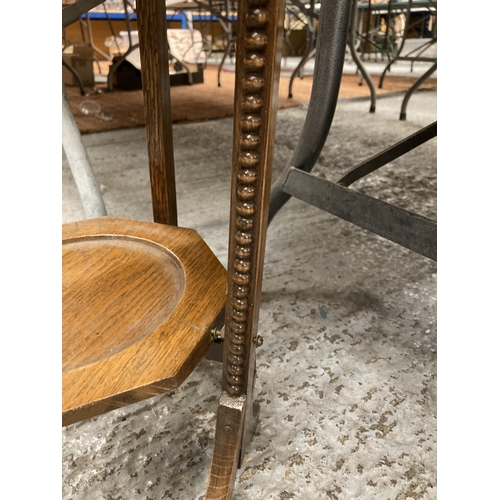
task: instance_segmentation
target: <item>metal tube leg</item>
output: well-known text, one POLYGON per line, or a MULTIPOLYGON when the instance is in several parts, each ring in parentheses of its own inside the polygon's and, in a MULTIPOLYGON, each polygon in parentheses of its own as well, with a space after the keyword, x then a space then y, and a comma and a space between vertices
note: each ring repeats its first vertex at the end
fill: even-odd
MULTIPOLYGON (((303 78, 303 69, 305 65, 308 61, 314 57, 316 50, 313 46, 309 52, 309 48, 307 49, 308 51, 298 65, 294 70, 291 76, 289 84, 289 89, 288 98, 293 98, 293 94, 292 89, 294 80, 298 74, 301 79, 303 78)), ((312 46, 312 42, 310 45, 312 46)))
POLYGON ((62 144, 80 196, 85 212, 87 218, 94 218, 107 215, 106 209, 96 180, 91 165, 90 160, 81 140, 81 136, 68 102, 66 93, 63 84, 62 107, 62 144))
POLYGON ((66 67, 74 76, 78 82, 80 90, 80 94, 83 96, 87 95, 86 94, 83 82, 80 76, 76 70, 63 59, 62 61, 62 65, 66 67))
POLYGON ((95 44, 93 38, 93 34, 91 24, 91 20, 88 12, 87 11, 86 18, 87 27, 89 38, 89 43, 94 51, 98 53, 104 57, 108 61, 112 59, 109 55, 104 52, 98 47, 95 44))
MULTIPOLYGON (((307 61, 313 57, 315 53, 315 49, 314 44, 316 39, 315 34, 314 19, 313 15, 308 16, 307 35, 307 43, 305 52, 303 57, 293 72, 290 79, 289 85, 289 89, 288 98, 293 98, 293 94, 292 90, 293 86, 293 82, 297 75, 302 79, 303 77, 303 69, 307 61)), ((314 0, 311 4, 312 15, 314 13, 314 0)))
POLYGON ((437 60, 427 72, 422 75, 412 86, 407 92, 404 98, 402 105, 399 120, 406 120, 406 110, 408 102, 411 96, 419 86, 433 74, 437 68, 437 60))
POLYGON ((409 0, 409 1, 405 16, 405 25, 402 37, 401 44, 394 58, 392 59, 389 58, 389 61, 387 65, 384 69, 380 77, 378 86, 381 90, 383 87, 383 83, 386 73, 389 72, 392 65, 399 57, 404 47, 407 37, 411 13, 412 3, 413 0, 409 0))
POLYGON ((291 161, 272 186, 269 210, 269 223, 291 197, 283 191, 282 187, 289 171, 292 166, 304 171, 310 172, 318 158, 329 132, 335 111, 342 76, 351 4, 351 0, 339 0, 335 2, 327 2, 323 4, 320 13, 315 64, 311 97, 304 125, 291 161))
POLYGON ((357 13, 358 10, 357 5, 358 4, 357 0, 352 1, 351 19, 348 37, 348 41, 347 42, 353 59, 356 65, 359 69, 363 79, 365 80, 370 90, 370 96, 371 102, 370 109, 370 113, 374 113, 376 108, 376 93, 375 88, 373 82, 370 77, 359 58, 356 52, 354 43, 355 37, 357 13))
POLYGON ((231 35, 228 35, 228 39, 227 44, 225 48, 223 56, 218 68, 218 72, 217 77, 218 87, 221 87, 221 82, 220 77, 223 65, 224 65, 225 60, 229 54, 231 47, 232 42, 232 38, 231 35))

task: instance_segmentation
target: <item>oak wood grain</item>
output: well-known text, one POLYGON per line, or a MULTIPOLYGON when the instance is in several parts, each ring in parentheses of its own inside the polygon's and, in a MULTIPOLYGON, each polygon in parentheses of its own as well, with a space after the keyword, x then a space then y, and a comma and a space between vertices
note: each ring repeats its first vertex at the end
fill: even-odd
POLYGON ((228 258, 228 293, 226 307, 225 336, 223 359, 223 393, 218 409, 214 451, 205 500, 228 500, 231 496, 236 470, 244 454, 244 442, 248 442, 255 415, 253 411, 253 389, 255 378, 255 344, 259 314, 267 226, 278 90, 285 2, 281 0, 239 0, 238 7, 236 75, 231 197, 230 230, 228 258), (238 437, 225 435, 226 426, 232 427, 238 423, 238 437), (237 404, 244 397, 245 404, 239 408, 241 415, 230 409, 232 404, 237 404))
POLYGON ((136 4, 138 32, 141 62, 142 87, 144 99, 145 120, 148 148, 153 212, 154 222, 177 225, 177 214, 174 157, 173 138, 171 114, 167 32, 165 0, 137 0, 136 4))
POLYGON ((63 426, 173 389, 181 383, 200 361, 211 345, 210 330, 224 306, 226 294, 226 270, 195 231, 177 227, 109 217, 63 225, 63 426))
POLYGON ((224 366, 223 389, 235 397, 248 392, 253 384, 253 372, 252 353, 255 349, 254 340, 257 334, 268 215, 279 78, 284 19, 284 0, 239 0, 238 9, 235 103, 232 169, 231 204, 228 273, 228 298, 226 308, 226 339, 224 350, 224 366))
POLYGON ((170 314, 184 291, 184 276, 181 263, 169 253, 142 240, 113 238, 91 237, 63 243, 63 316, 64 320, 63 341, 63 372, 100 361, 126 348, 151 334, 170 314))
POLYGON ((245 394, 253 387, 253 365, 251 361, 255 347, 254 340, 257 334, 265 248, 276 118, 281 49, 283 41, 284 5, 283 0, 239 0, 238 13, 234 127, 231 196, 231 205, 228 270, 228 295, 226 307, 226 341, 224 347, 223 390, 234 396, 245 394))
POLYGON ((216 431, 216 437, 209 480, 205 496, 205 500, 218 500, 230 498, 233 486, 238 462, 243 430, 243 421, 245 414, 246 396, 232 397, 223 392, 220 399, 217 412, 216 431))

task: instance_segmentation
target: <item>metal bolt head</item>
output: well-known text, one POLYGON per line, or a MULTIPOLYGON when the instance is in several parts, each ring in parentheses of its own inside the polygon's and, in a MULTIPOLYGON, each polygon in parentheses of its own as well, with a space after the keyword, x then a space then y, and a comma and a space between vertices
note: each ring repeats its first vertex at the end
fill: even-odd
POLYGON ((253 341, 256 345, 258 347, 262 346, 262 345, 264 341, 263 337, 259 335, 256 336, 253 341))
POLYGON ((229 434, 229 432, 230 434, 232 430, 231 426, 227 425, 224 427, 224 431, 229 434))
POLYGON ((224 340, 224 325, 220 330, 215 327, 211 330, 211 335, 212 341, 224 340))
POLYGON ((212 339, 212 341, 220 340, 224 340, 224 332, 225 328, 224 326, 219 330, 215 325, 210 331, 210 335, 212 339))

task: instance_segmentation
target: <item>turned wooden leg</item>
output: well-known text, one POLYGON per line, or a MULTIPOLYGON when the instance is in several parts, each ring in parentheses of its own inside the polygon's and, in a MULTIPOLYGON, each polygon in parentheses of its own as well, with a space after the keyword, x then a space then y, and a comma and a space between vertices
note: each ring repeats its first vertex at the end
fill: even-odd
POLYGON ((255 371, 255 349, 260 340, 257 334, 268 215, 279 78, 284 17, 284 0, 239 0, 238 10, 236 71, 230 226, 228 257, 228 289, 225 313, 225 336, 224 340, 222 394, 218 407, 214 453, 205 500, 221 500, 230 498, 237 468, 243 459, 245 446, 251 439, 258 411, 254 411, 253 394, 255 371))

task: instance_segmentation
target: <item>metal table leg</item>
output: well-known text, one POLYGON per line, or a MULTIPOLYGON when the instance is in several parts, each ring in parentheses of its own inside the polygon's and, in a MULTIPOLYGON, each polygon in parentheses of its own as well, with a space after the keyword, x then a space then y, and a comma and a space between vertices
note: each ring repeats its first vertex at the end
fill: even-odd
POLYGON ((223 66, 226 59, 230 52, 232 43, 232 38, 231 34, 228 34, 227 44, 224 51, 222 59, 219 65, 218 70, 217 79, 218 87, 221 87, 221 81, 220 77, 222 69, 223 66))
POLYGON ((294 80, 298 74, 302 75, 303 68, 308 61, 315 56, 316 50, 314 46, 316 41, 314 21, 315 17, 315 12, 314 10, 316 1, 312 0, 309 8, 307 12, 308 21, 307 26, 307 45, 303 57, 297 66, 294 70, 291 76, 289 84, 289 88, 288 99, 293 97, 292 89, 294 80))
POLYGON ((83 82, 80 76, 76 70, 63 59, 62 61, 62 65, 66 67, 73 75, 77 80, 79 85, 80 90, 80 94, 83 96, 87 95, 86 94, 83 82))
POLYGON ((292 166, 304 171, 310 172, 317 160, 323 147, 329 132, 336 108, 343 70, 351 4, 352 0, 339 0, 324 3, 320 11, 317 44, 316 57, 310 103, 301 135, 291 161, 273 185, 271 193, 269 212, 269 223, 290 198, 290 195, 284 192, 282 187, 292 166))
POLYGON ((288 98, 293 98, 293 94, 292 89, 294 80, 299 73, 302 73, 304 67, 307 62, 315 56, 316 50, 313 46, 314 41, 311 38, 311 42, 308 45, 306 52, 303 58, 294 70, 292 74, 290 79, 289 86, 288 98), (311 48, 311 50, 308 49, 311 48))
POLYGON ((358 4, 357 0, 353 0, 352 3, 351 16, 351 20, 349 29, 349 33, 347 41, 352 57, 361 74, 363 79, 366 81, 370 91, 370 98, 371 102, 370 107, 370 113, 375 112, 376 106, 376 91, 372 80, 361 61, 355 49, 355 43, 358 8, 358 4))
POLYGON ((402 37, 401 44, 394 58, 390 59, 389 57, 389 62, 384 69, 380 77, 378 88, 382 89, 384 79, 387 72, 390 71, 390 68, 394 62, 398 59, 404 47, 408 32, 410 21, 411 12, 412 4, 412 0, 408 0, 408 6, 405 15, 405 25, 402 37))
POLYGON ((412 86, 407 92, 404 98, 402 105, 399 120, 406 120, 406 110, 408 102, 411 96, 420 85, 424 82, 434 73, 437 68, 437 60, 427 72, 422 75, 412 86))
POLYGON ((64 85, 63 84, 62 95, 62 144, 80 196, 86 216, 89 219, 107 215, 106 209, 100 191, 99 187, 94 175, 88 155, 82 142, 80 133, 69 105, 64 85))

